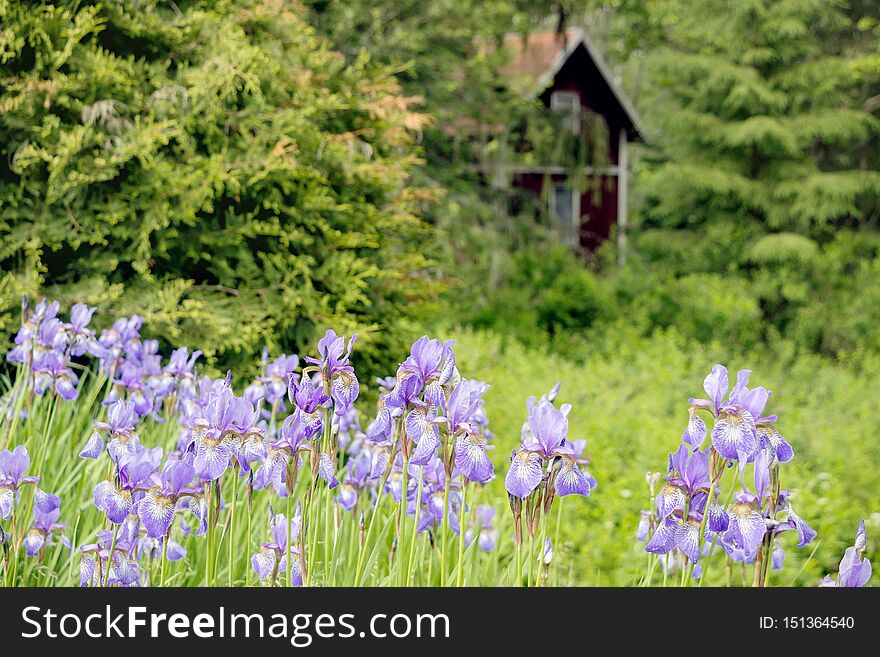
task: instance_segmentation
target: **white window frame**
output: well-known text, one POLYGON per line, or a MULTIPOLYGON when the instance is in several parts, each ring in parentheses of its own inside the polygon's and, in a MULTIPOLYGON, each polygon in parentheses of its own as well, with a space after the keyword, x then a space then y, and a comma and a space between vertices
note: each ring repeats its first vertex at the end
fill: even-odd
POLYGON ((576 135, 580 134, 580 116, 582 109, 579 96, 576 92, 570 91, 552 91, 550 98, 550 107, 551 111, 568 114, 567 120, 568 128, 572 134, 576 135))
POLYGON ((580 193, 571 185, 565 182, 553 182, 550 187, 549 202, 549 213, 555 224, 559 229, 566 244, 572 247, 578 247, 580 244, 580 233, 581 219, 580 215, 581 205, 580 193), (571 221, 568 222, 563 219, 557 210, 557 189, 561 189, 571 194, 571 221))

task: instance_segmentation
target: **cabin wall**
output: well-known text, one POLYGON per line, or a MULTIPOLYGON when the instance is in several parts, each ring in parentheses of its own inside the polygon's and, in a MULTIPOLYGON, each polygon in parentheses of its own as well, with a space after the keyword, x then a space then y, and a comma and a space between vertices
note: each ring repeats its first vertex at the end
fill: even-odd
MULTIPOLYGON (((609 237, 617 216, 617 176, 602 175, 590 180, 590 188, 580 194, 579 246, 586 251, 593 251, 609 237)), ((515 214, 526 213, 544 220, 549 220, 549 201, 550 185, 567 183, 568 177, 564 175, 546 175, 538 173, 522 173, 514 176, 512 182, 514 189, 519 191, 514 200, 512 210, 515 214)))

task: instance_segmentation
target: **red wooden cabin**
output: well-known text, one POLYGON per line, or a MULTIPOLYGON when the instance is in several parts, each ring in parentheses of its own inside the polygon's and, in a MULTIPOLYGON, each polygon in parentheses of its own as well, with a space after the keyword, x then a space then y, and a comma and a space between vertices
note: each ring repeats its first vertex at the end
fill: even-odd
POLYGON ((544 207, 566 242, 578 250, 592 251, 611 235, 612 227, 616 222, 621 258, 626 252, 628 142, 646 140, 637 112, 615 81, 605 62, 582 30, 568 30, 562 34, 555 32, 533 33, 526 38, 518 34, 509 34, 503 43, 512 55, 506 73, 520 81, 525 92, 538 99, 553 112, 567 113, 571 120, 561 122, 578 135, 585 117, 604 122, 603 148, 608 150, 600 165, 582 167, 578 170, 552 162, 517 164, 512 161, 505 164, 506 178, 514 188, 544 207), (575 181, 572 176, 583 176, 575 181))

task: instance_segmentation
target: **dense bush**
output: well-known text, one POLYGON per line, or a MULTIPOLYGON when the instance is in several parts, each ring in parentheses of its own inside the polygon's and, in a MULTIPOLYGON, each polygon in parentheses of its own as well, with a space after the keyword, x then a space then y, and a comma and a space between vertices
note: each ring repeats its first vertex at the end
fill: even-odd
POLYGON ((0 331, 10 333, 17 320, 20 293, 41 290, 64 301, 81 300, 100 305, 105 314, 139 312, 158 338, 197 345, 212 360, 252 364, 263 345, 303 346, 328 324, 362 333, 367 353, 379 353, 375 345, 396 340, 389 326, 418 313, 435 288, 427 276, 430 250, 418 246, 432 235, 418 217, 419 206, 434 196, 411 185, 410 174, 418 159, 415 138, 426 117, 413 112, 392 76, 363 57, 347 63, 307 26, 294 6, 268 1, 97 3, 61 0, 37 3, 0 2, 0 97, 0 270, 0 331))

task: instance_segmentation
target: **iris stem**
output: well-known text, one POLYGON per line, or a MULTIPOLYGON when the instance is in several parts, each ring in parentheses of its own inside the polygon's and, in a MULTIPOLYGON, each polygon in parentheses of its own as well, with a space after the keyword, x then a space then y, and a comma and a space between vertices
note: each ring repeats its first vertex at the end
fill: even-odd
POLYGON ((383 478, 380 483, 376 503, 371 513, 364 544, 359 552, 356 566, 354 586, 360 586, 361 572, 363 564, 364 555, 368 550, 373 531, 373 527, 375 523, 375 519, 378 514, 382 499, 387 478, 383 478))
MULTIPOLYGON (((402 478, 401 500, 398 509, 398 527, 397 543, 398 547, 396 551, 398 554, 395 566, 398 573, 397 581, 402 584, 405 578, 402 562, 403 555, 406 548, 406 526, 408 499, 408 471, 409 465, 408 450, 404 449, 404 454, 402 478)), ((401 440, 406 440, 403 436, 401 440)))
POLYGON ((164 588, 166 583, 166 571, 167 557, 168 541, 170 532, 170 528, 163 540, 163 545, 162 562, 160 572, 160 588, 164 588))
POLYGON ((458 559, 458 565, 456 585, 459 589, 462 587, 464 576, 464 557, 465 531, 466 517, 467 509, 466 502, 469 480, 463 476, 463 483, 462 498, 459 516, 459 536, 458 559))
POLYGON ((406 587, 410 586, 412 581, 412 573, 415 548, 418 536, 418 530, 420 515, 421 498, 423 482, 424 468, 420 466, 419 471, 419 479, 417 493, 413 534, 407 563, 406 576, 406 587))
POLYGON ((541 534, 538 549, 538 556, 539 564, 536 584, 539 588, 543 586, 543 577, 545 562, 545 550, 547 534, 546 529, 547 517, 547 513, 542 513, 541 526, 541 534))
POLYGON ((252 494, 248 488, 248 511, 246 515, 246 532, 245 549, 244 551, 246 556, 245 571, 245 587, 250 587, 251 568, 246 555, 249 553, 249 547, 252 536, 252 523, 251 518, 253 514, 252 511, 252 494))
POLYGON ((228 551, 228 587, 234 586, 234 578, 235 564, 234 557, 235 529, 235 524, 237 500, 237 492, 238 486, 236 469, 232 467, 232 490, 230 512, 231 514, 230 521, 228 551))
MULTIPOLYGON (((558 550, 560 543, 560 530, 562 522, 562 508, 565 497, 559 497, 558 500, 554 538, 554 550, 558 550)), ((558 559, 552 565, 554 579, 558 584, 558 559)))
POLYGON ((444 511, 441 526, 441 560, 440 577, 441 575, 440 586, 446 587, 447 567, 447 549, 449 525, 449 494, 451 482, 447 476, 444 494, 444 511))
POLYGON ((109 553, 107 569, 102 585, 105 589, 108 586, 109 582, 111 566, 113 560, 113 556, 118 537, 119 525, 114 525, 113 538, 112 536, 111 547, 109 553))
POLYGON ((531 532, 530 527, 527 533, 529 537, 528 541, 527 558, 528 562, 527 573, 527 587, 532 587, 533 565, 534 537, 531 532))
POLYGON ((208 489, 208 496, 206 513, 207 517, 207 544, 205 568, 205 586, 211 586, 211 573, 212 569, 211 565, 213 550, 213 536, 214 532, 213 521, 213 497, 211 493, 214 482, 210 482, 208 489))
POLYGON ((293 483, 291 473, 291 467, 288 466, 287 490, 286 505, 286 524, 287 522, 286 533, 285 555, 286 561, 286 584, 289 588, 291 579, 290 575, 292 570, 292 539, 291 518, 293 493, 293 483))

